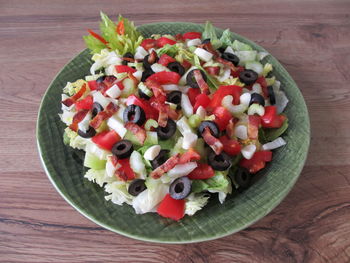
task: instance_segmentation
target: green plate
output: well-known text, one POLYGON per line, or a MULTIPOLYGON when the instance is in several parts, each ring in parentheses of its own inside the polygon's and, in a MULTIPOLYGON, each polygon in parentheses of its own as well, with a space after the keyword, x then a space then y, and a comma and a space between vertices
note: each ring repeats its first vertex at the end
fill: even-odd
MULTIPOLYGON (((135 215, 133 208, 127 205, 119 206, 105 200, 103 189, 83 178, 84 170, 81 159, 81 152, 72 149, 63 144, 63 133, 65 126, 59 119, 62 89, 68 81, 72 82, 89 74, 89 69, 92 64, 88 50, 84 50, 73 59, 60 71, 47 90, 42 100, 39 112, 37 126, 37 139, 40 156, 45 171, 53 185, 66 201, 82 214, 100 226, 115 232, 132 238, 149 241, 167 243, 186 243, 204 241, 219 238, 234 233, 247 227, 266 215, 281 202, 294 185, 303 167, 307 155, 310 138, 310 132, 308 112, 303 97, 296 84, 280 63, 270 55, 265 59, 274 65, 274 75, 280 80, 290 102, 286 109, 286 113, 289 118, 289 128, 284 138, 287 142, 286 146, 274 152, 273 160, 259 176, 254 185, 242 194, 228 196, 224 204, 220 204, 215 196, 206 207, 191 217, 187 216, 178 222, 162 218, 154 213, 135 215)), ((198 24, 175 22, 177 23, 159 23, 143 25, 138 28, 146 38, 152 34, 175 34, 190 31, 203 31, 203 26, 198 24)), ((249 44, 259 51, 265 51, 262 47, 234 33, 232 37, 249 44)), ((221 36, 222 30, 217 28, 217 34, 221 36)))

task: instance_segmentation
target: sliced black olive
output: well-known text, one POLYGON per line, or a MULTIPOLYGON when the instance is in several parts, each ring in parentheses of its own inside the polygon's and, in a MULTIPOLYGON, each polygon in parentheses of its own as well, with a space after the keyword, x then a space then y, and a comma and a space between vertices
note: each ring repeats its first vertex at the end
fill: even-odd
MULTIPOLYGON (((124 54, 123 57, 124 58, 132 58, 133 60, 134 56, 132 53, 128 52, 124 54)), ((131 61, 125 60, 123 60, 122 63, 122 65, 126 65, 131 61)))
POLYGON ((95 136, 96 132, 94 128, 90 126, 89 126, 88 130, 85 132, 84 132, 80 130, 78 130, 78 135, 84 138, 90 138, 94 136, 95 136))
POLYGON ((251 95, 251 99, 249 105, 256 103, 261 104, 259 105, 265 106, 265 100, 263 96, 257 93, 252 93, 251 95))
POLYGON ((133 148, 133 144, 128 140, 121 140, 114 144, 111 150, 113 154, 114 155, 120 159, 129 158, 132 153, 134 149, 133 148))
POLYGON ((153 169, 155 169, 167 161, 168 157, 169 150, 162 149, 159 153, 155 159, 151 161, 151 165, 153 169))
POLYGON ((250 186, 251 182, 252 176, 247 169, 246 169, 242 167, 238 167, 234 175, 234 180, 238 185, 241 189, 246 189, 250 186))
POLYGON ((125 123, 130 122, 134 123, 141 126, 145 121, 146 119, 144 110, 140 107, 136 105, 130 105, 128 106, 127 106, 123 113, 123 119, 125 123))
POLYGON ((186 176, 184 176, 177 179, 170 185, 169 189, 169 193, 172 198, 179 200, 186 198, 191 192, 191 180, 186 176))
POLYGON ((146 69, 151 69, 151 65, 157 62, 160 59, 157 57, 155 57, 154 61, 150 62, 149 60, 150 54, 148 55, 146 55, 143 60, 143 67, 146 69))
POLYGON ((141 179, 134 179, 130 184, 128 188, 128 193, 133 196, 137 196, 138 195, 145 190, 146 190, 146 187, 145 180, 141 179))
POLYGON ((233 63, 236 67, 239 63, 239 58, 235 55, 231 53, 225 52, 224 52, 221 57, 222 58, 233 63))
POLYGON ((165 127, 160 127, 160 126, 156 129, 157 133, 158 136, 160 140, 166 140, 170 138, 175 134, 176 130, 176 124, 172 119, 168 119, 167 124, 165 127))
POLYGON ((155 73, 151 68, 144 70, 142 73, 141 81, 144 82, 145 82, 147 78, 155 73))
POLYGON ((212 41, 208 38, 203 40, 202 39, 202 44, 210 43, 212 41))
POLYGON ((243 71, 239 74, 239 78, 241 82, 247 85, 252 85, 257 80, 258 76, 258 75, 255 71, 251 70, 248 69, 243 71))
POLYGON ((100 112, 104 110, 104 109, 101 104, 97 103, 99 102, 95 102, 93 103, 92 114, 92 118, 93 118, 100 112))
POLYGON ((224 53, 224 51, 227 49, 223 47, 221 47, 217 49, 219 52, 224 53))
POLYGON ((150 97, 144 93, 141 89, 138 89, 138 91, 140 98, 142 98, 148 100, 150 99, 150 97))
POLYGON ((231 165, 232 164, 231 159, 227 154, 223 152, 218 155, 214 154, 216 153, 212 151, 210 151, 208 157, 208 163, 214 170, 221 171, 227 170, 231 165))
POLYGON ((175 104, 179 105, 181 102, 182 93, 179 91, 173 91, 167 94, 167 99, 166 99, 167 101, 172 103, 175 104))
POLYGON ((172 71, 177 73, 182 76, 182 74, 183 76, 185 72, 185 68, 178 62, 172 62, 168 64, 167 67, 172 71))
POLYGON ((98 77, 96 80, 97 83, 102 83, 106 77, 106 76, 103 75, 103 76, 98 77))
MULTIPOLYGON (((186 77, 187 85, 191 86, 193 88, 199 88, 199 87, 196 80, 195 79, 194 74, 194 70, 198 70, 199 69, 194 69, 192 70, 188 73, 186 77)), ((207 77, 205 73, 201 70, 200 71, 205 82, 206 80, 207 82, 207 77)))
POLYGON ((273 106, 276 102, 274 91, 272 86, 268 86, 267 88, 268 92, 268 94, 271 106, 272 104, 273 106))
POLYGON ((210 131, 213 136, 218 138, 220 133, 219 130, 219 129, 216 123, 212 121, 203 121, 200 125, 198 129, 199 136, 201 137, 203 132, 206 127, 209 127, 210 131))

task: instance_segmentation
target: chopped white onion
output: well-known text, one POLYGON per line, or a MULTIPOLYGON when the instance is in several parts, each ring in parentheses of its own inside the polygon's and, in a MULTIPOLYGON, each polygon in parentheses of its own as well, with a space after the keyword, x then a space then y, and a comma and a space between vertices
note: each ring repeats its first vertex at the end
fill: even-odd
POLYGON ((250 159, 251 159, 254 154, 256 150, 256 146, 253 144, 251 144, 246 146, 241 149, 241 152, 244 158, 249 160, 250 159))
POLYGON ((286 145, 286 141, 281 137, 278 137, 278 138, 271 142, 269 142, 263 145, 262 148, 264 150, 272 150, 280 147, 286 145))
POLYGON ((221 82, 223 82, 229 78, 231 73, 231 69, 230 68, 226 68, 221 76, 218 76, 217 79, 221 82))
POLYGON ((156 72, 168 71, 168 68, 160 64, 156 63, 155 63, 151 65, 151 70, 152 68, 153 72, 158 73, 156 72))
POLYGON ((235 53, 231 46, 228 46, 225 50, 224 52, 226 53, 235 54, 235 53))
POLYGON ((196 113, 199 117, 200 116, 201 119, 204 119, 207 113, 204 107, 203 106, 199 106, 197 109, 196 113))
POLYGON ((116 118, 117 117, 112 116, 112 117, 108 119, 107 123, 108 127, 116 131, 121 138, 123 138, 125 135, 127 131, 127 129, 125 128, 123 123, 116 118))
POLYGON ((97 102, 98 103, 104 108, 111 102, 104 96, 103 95, 100 91, 93 93, 93 102, 97 102))
POLYGON ((139 175, 139 178, 144 179, 147 177, 145 165, 142 159, 142 155, 137 151, 133 151, 130 157, 129 161, 131 169, 137 174, 139 175))
POLYGON ((180 120, 177 121, 177 127, 180 132, 184 137, 185 133, 192 133, 192 130, 188 123, 187 119, 184 115, 180 120))
POLYGON ((192 46, 196 46, 201 44, 201 40, 198 38, 194 39, 192 39, 187 41, 187 45, 188 47, 192 46))
POLYGON ((136 79, 140 81, 141 80, 143 71, 139 70, 135 72, 134 71, 133 75, 136 79))
POLYGON ((190 89, 190 86, 178 86, 179 89, 182 93, 187 94, 189 89, 190 89))
POLYGON ((188 117, 192 115, 193 113, 193 108, 188 96, 186 94, 182 94, 181 99, 181 107, 184 113, 184 115, 188 117))
POLYGON ((256 103, 253 103, 248 109, 248 115, 252 115, 256 114, 260 116, 263 116, 265 114, 265 110, 264 106, 261 105, 256 103))
POLYGON ((154 145, 149 148, 148 148, 144 154, 144 158, 147 160, 151 161, 155 159, 155 157, 157 157, 161 149, 161 146, 159 145, 154 145))
POLYGON ((209 52, 204 49, 200 48, 196 48, 196 50, 194 52, 199 58, 207 62, 208 62, 212 59, 213 55, 213 54, 209 52))
POLYGON ((112 161, 111 160, 112 155, 108 156, 107 155, 106 170, 106 175, 109 177, 113 177, 115 173, 116 169, 117 170, 115 166, 114 166, 112 161))
POLYGON ((245 125, 239 125, 235 127, 235 136, 239 138, 240 139, 244 140, 248 139, 247 128, 245 125))
POLYGON ((175 84, 168 84, 166 85, 162 85, 162 86, 164 90, 165 91, 177 91, 179 90, 179 86, 175 84))
POLYGON ((192 66, 192 67, 188 69, 186 73, 181 77, 179 81, 179 85, 186 85, 187 81, 186 79, 189 72, 192 71, 192 70, 198 68, 194 66, 192 66))
POLYGON ((92 115, 90 112, 88 112, 83 119, 83 120, 78 123, 78 129, 85 133, 89 128, 89 125, 92 115))
POLYGON ((170 177, 174 178, 173 179, 188 175, 190 173, 197 167, 197 163, 195 162, 190 162, 183 164, 179 164, 177 165, 169 171, 168 171, 167 175, 170 177))
POLYGON ((196 144, 198 137, 197 135, 191 132, 186 132, 183 137, 183 139, 182 148, 187 150, 194 147, 196 144))
POLYGON ((134 57, 135 59, 139 59, 142 60, 147 54, 148 56, 148 52, 141 46, 139 46, 136 48, 136 52, 134 57))
POLYGON ((251 98, 251 94, 249 93, 245 93, 241 95, 240 98, 240 103, 246 106, 250 106, 249 105, 251 98))
POLYGON ((114 84, 113 86, 109 88, 106 92, 107 95, 112 98, 116 98, 120 96, 121 95, 121 91, 117 84, 114 84))
POLYGON ((255 93, 262 94, 262 88, 260 84, 259 83, 255 83, 252 87, 251 93, 255 93))
POLYGON ((258 52, 257 58, 259 61, 263 59, 267 56, 269 55, 269 53, 262 51, 260 52, 258 52))

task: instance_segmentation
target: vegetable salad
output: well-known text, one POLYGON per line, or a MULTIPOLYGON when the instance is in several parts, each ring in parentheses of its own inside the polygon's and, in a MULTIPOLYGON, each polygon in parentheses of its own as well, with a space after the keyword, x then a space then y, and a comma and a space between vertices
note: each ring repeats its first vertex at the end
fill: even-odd
POLYGON ((232 38, 228 29, 218 38, 211 23, 207 21, 203 32, 190 32, 174 35, 154 35, 145 39, 130 20, 119 16, 117 23, 101 12, 100 34, 88 29, 89 35, 83 37, 91 52, 93 63, 86 78, 67 83, 63 90, 61 119, 67 126, 64 135, 64 142, 71 147, 85 151, 84 166, 88 168, 84 177, 104 188, 106 194, 105 199, 119 205, 127 204, 132 206, 137 214, 156 212, 163 217, 179 220, 186 215, 191 216, 204 207, 211 196, 223 203, 228 194, 247 189, 251 184, 253 176, 273 159, 273 150, 286 144, 281 136, 288 128, 288 118, 283 112, 289 101, 280 87, 280 82, 272 75, 273 69, 271 64, 263 62, 268 53, 255 51, 248 45, 232 38))

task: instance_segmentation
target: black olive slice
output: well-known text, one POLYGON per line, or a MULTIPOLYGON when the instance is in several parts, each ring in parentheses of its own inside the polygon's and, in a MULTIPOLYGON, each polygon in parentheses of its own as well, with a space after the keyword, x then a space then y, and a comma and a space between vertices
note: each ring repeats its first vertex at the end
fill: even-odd
POLYGON ((276 104, 276 100, 273 88, 272 86, 269 86, 267 87, 269 99, 270 100, 270 104, 272 105, 276 104))
POLYGON ((146 79, 155 73, 151 68, 144 70, 142 73, 141 81, 144 82, 146 81, 146 79))
POLYGON ((223 152, 218 155, 214 154, 216 153, 212 151, 210 151, 208 157, 208 164, 215 170, 220 171, 224 171, 230 168, 230 167, 232 163, 230 156, 223 152))
POLYGON ((211 42, 210 38, 209 38, 202 40, 202 44, 206 44, 211 42))
POLYGON ((168 119, 167 124, 165 127, 160 127, 160 126, 156 129, 157 133, 158 136, 160 140, 165 140, 170 138, 175 134, 176 130, 176 124, 172 119, 168 119))
POLYGON ((97 103, 99 102, 95 102, 93 103, 92 112, 92 118, 93 118, 100 112, 104 110, 104 109, 101 104, 97 103))
MULTIPOLYGON (((132 53, 128 52, 124 54, 123 57, 124 58, 132 58, 133 60, 134 56, 132 53)), ((126 65, 131 61, 125 60, 123 60, 122 63, 122 65, 126 65)))
POLYGON ((265 100, 263 96, 257 93, 252 93, 251 95, 251 99, 249 105, 256 103, 261 104, 259 105, 265 106, 265 100))
POLYGON ((133 144, 128 140, 121 140, 114 144, 111 150, 113 154, 114 155, 120 159, 129 158, 132 153, 134 149, 133 148, 133 144))
POLYGON ((221 57, 222 58, 233 63, 236 67, 239 63, 239 58, 235 55, 231 53, 225 52, 224 52, 221 57))
POLYGON ((169 150, 162 149, 159 153, 155 159, 151 161, 152 168, 155 169, 164 163, 165 163, 168 158, 168 156, 169 150))
POLYGON ((94 128, 90 126, 89 126, 88 130, 85 132, 84 132, 80 130, 78 130, 78 135, 84 138, 90 138, 96 135, 96 132, 94 128))
MULTIPOLYGON (((194 71, 199 69, 194 69, 192 70, 188 73, 186 77, 187 85, 191 86, 193 88, 199 88, 198 84, 194 76, 194 71)), ((205 82, 206 80, 207 82, 207 77, 205 73, 201 70, 200 71, 205 82)))
POLYGON ((173 91, 167 94, 167 99, 166 99, 167 101, 177 105, 181 104, 181 100, 182 94, 180 91, 173 91))
POLYGON ((103 75, 103 76, 98 77, 96 80, 97 83, 102 83, 106 77, 106 76, 103 75))
POLYGON ((242 83, 243 83, 247 85, 252 85, 257 80, 258 76, 258 75, 255 71, 251 70, 245 70, 241 72, 240 71, 239 78, 242 83))
POLYGON ((246 189, 250 186, 251 182, 252 176, 247 169, 246 169, 242 167, 238 167, 238 168, 234 175, 234 181, 238 184, 240 188, 245 189, 246 189))
POLYGON ((185 72, 185 68, 178 62, 172 62, 168 64, 167 67, 172 71, 177 73, 182 76, 182 74, 183 76, 185 72))
POLYGON ((212 135, 217 138, 218 138, 220 133, 219 130, 219 129, 216 123, 212 121, 203 121, 200 125, 198 129, 199 136, 201 137, 206 127, 209 127, 210 130, 212 135))
POLYGON ((169 193, 171 197, 177 200, 180 200, 186 198, 191 192, 191 181, 188 177, 184 176, 177 179, 170 185, 169 189, 169 193))
POLYGON ((146 119, 144 110, 140 107, 136 105, 131 105, 127 106, 123 113, 123 119, 125 123, 129 122, 136 123, 136 124, 141 126, 145 121, 146 119))
POLYGON ((146 190, 145 180, 141 179, 134 179, 130 184, 128 188, 128 193, 133 196, 137 196, 138 195, 145 190, 146 190))
POLYGON ((142 98, 148 100, 151 98, 140 89, 138 89, 138 93, 141 99, 142 98))

